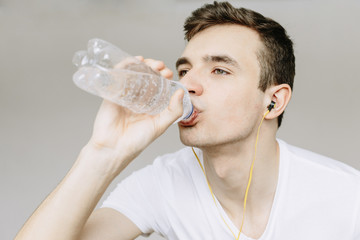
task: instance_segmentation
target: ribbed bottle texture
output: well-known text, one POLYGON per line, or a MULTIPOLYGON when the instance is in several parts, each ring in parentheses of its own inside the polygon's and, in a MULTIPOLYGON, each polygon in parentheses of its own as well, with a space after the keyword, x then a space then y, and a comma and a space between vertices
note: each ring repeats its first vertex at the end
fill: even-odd
POLYGON ((73 75, 73 80, 78 87, 88 92, 108 100, 125 107, 137 113, 158 114, 168 106, 171 97, 177 89, 182 88, 185 92, 183 100, 183 115, 176 122, 189 117, 192 113, 193 109, 187 89, 178 82, 165 79, 140 60, 128 54, 117 47, 101 39, 93 39, 88 42, 88 47, 87 51, 80 51, 76 52, 73 59, 73 63, 78 67, 78 71, 73 75))

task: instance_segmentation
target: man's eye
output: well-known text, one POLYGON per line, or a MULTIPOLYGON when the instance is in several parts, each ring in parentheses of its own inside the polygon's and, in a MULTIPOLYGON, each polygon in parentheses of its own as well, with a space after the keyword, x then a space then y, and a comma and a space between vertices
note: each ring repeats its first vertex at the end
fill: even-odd
POLYGON ((220 75, 225 75, 230 74, 228 72, 222 69, 216 69, 215 68, 214 73, 220 75))
POLYGON ((188 71, 189 70, 181 70, 179 71, 178 72, 178 76, 181 77, 185 76, 188 71))

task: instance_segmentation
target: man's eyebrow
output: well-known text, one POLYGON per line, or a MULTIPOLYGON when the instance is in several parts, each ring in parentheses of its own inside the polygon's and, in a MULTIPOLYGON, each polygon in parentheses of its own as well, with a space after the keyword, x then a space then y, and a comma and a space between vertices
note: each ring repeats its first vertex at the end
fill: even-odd
POLYGON ((180 65, 185 64, 190 64, 190 62, 186 57, 182 57, 177 60, 175 66, 176 64, 176 70, 180 65))
POLYGON ((220 62, 224 63, 237 67, 239 67, 239 65, 237 61, 231 57, 227 55, 208 55, 202 58, 206 62, 220 62))
MULTIPOLYGON (((237 67, 239 67, 239 65, 237 61, 231 57, 227 55, 207 55, 203 57, 203 60, 206 62, 220 62, 224 63, 237 67)), ((176 70, 180 65, 185 64, 191 64, 189 59, 185 57, 180 57, 176 62, 176 70)))

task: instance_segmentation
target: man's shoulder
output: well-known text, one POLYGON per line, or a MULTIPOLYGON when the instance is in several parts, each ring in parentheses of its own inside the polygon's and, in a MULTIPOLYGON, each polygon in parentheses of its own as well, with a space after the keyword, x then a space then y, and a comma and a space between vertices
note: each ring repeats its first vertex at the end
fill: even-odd
POLYGON ((289 221, 288 219, 296 219, 296 224, 300 224, 309 234, 314 233, 312 236, 323 232, 329 229, 337 228, 344 232, 353 232, 360 219, 360 174, 358 170, 344 163, 322 155, 292 145, 279 141, 281 158, 280 163, 280 175, 277 196, 277 206, 281 206, 277 213, 279 219, 287 219, 280 223, 285 228, 294 226, 294 221, 289 221))
POLYGON ((312 176, 317 179, 332 179, 336 181, 343 181, 348 182, 354 181, 353 183, 360 184, 360 171, 349 165, 343 162, 334 159, 311 151, 298 147, 288 144, 282 141, 280 141, 283 150, 286 152, 287 160, 294 170, 294 171, 298 171, 310 177, 312 176))

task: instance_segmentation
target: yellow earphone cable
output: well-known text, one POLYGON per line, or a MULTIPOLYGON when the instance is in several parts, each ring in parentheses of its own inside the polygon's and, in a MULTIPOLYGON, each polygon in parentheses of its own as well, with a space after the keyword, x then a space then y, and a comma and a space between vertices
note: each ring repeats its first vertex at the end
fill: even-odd
POLYGON ((233 235, 236 240, 238 240, 238 239, 235 234, 231 229, 223 217, 217 204, 216 200, 209 182, 206 176, 206 174, 202 164, 201 163, 193 147, 192 146, 192 150, 201 168, 207 182, 208 187, 210 191, 211 195, 216 206, 220 215, 220 216, 225 224, 233 235))
POLYGON ((252 179, 252 175, 254 166, 254 164, 256 157, 258 140, 261 126, 265 118, 270 111, 269 109, 264 115, 259 125, 257 132, 256 140, 255 145, 255 150, 253 159, 250 170, 248 183, 247 186, 244 199, 244 208, 242 217, 242 221, 241 225, 240 230, 237 237, 236 237, 234 232, 231 229, 227 223, 222 215, 220 210, 217 204, 211 187, 206 175, 204 168, 195 151, 193 147, 192 146, 192 150, 199 164, 206 179, 207 183, 209 189, 214 202, 223 221, 233 235, 236 240, 239 240, 240 236, 241 235, 245 217, 246 205, 247 201, 248 193, 252 179))

